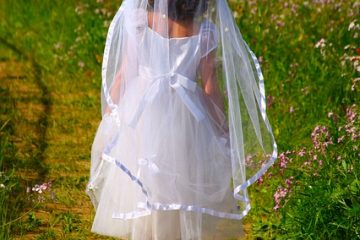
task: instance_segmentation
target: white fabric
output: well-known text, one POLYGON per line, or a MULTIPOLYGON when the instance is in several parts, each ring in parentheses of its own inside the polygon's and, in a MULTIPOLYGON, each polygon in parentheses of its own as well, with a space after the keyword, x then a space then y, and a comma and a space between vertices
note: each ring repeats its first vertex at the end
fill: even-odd
POLYGON ((102 107, 103 118, 98 129, 92 146, 90 178, 86 190, 96 210, 95 217, 91 231, 105 235, 130 239, 223 239, 239 237, 242 233, 241 220, 250 210, 250 201, 247 194, 247 187, 257 180, 276 159, 276 146, 265 111, 263 76, 255 56, 242 39, 225 0, 200 0, 196 1, 182 0, 155 0, 153 4, 145 0, 125 0, 121 6, 110 26, 105 47, 103 64, 102 107), (190 9, 203 1, 207 2, 206 10, 190 18, 182 19, 179 8, 190 9), (246 162, 246 157, 252 161, 246 162))

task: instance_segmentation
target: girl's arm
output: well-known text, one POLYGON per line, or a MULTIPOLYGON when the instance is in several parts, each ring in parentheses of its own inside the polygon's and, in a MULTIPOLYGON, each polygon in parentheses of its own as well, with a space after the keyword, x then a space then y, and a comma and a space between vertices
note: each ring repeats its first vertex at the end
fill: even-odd
MULTIPOLYGON (((110 88, 110 92, 109 93, 110 97, 115 104, 119 102, 120 100, 120 94, 121 80, 123 77, 123 73, 127 63, 126 58, 124 62, 125 63, 122 63, 117 73, 116 73, 114 81, 110 88)), ((108 105, 107 105, 105 109, 105 114, 110 114, 111 112, 111 110, 108 105)))
POLYGON ((227 127, 225 123, 224 112, 224 101, 221 92, 217 83, 216 72, 215 51, 212 51, 206 56, 201 59, 200 64, 200 72, 207 104, 211 115, 221 129, 227 132, 228 131, 227 127), (219 110, 221 112, 219 115, 219 110))

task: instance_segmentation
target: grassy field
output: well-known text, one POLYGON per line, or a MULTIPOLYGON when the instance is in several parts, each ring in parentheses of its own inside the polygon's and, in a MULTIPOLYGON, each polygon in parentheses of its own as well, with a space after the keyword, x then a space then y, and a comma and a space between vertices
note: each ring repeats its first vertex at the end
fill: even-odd
MULTIPOLYGON (((360 139, 360 108, 359 104, 360 82, 360 2, 355 0, 315 0, 311 1, 289 0, 266 1, 252 0, 248 1, 230 1, 237 22, 246 40, 259 58, 264 72, 269 116, 279 148, 279 159, 267 174, 251 189, 252 209, 244 221, 249 239, 360 239, 360 183, 359 179, 360 139)), ((102 55, 107 29, 120 1, 91 1, 1 0, 0 5, 0 215, 1 222, 0 239, 111 239, 90 233, 94 209, 84 191, 88 180, 90 163, 90 149, 100 118, 100 77, 102 55)))

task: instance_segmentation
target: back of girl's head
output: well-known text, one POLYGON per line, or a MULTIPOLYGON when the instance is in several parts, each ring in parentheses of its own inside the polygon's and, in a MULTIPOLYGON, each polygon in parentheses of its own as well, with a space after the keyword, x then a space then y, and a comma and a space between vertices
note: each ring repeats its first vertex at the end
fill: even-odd
MULTIPOLYGON (((206 11, 208 6, 207 5, 208 0, 168 0, 168 17, 173 20, 190 20, 196 17, 200 16, 206 11)), ((150 10, 154 10, 156 3, 159 0, 148 0, 150 10)))

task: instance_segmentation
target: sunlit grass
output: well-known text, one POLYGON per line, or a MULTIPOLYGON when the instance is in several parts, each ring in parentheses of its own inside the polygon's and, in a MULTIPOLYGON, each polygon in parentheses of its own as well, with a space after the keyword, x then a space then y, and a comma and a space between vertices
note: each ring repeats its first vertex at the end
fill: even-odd
MULTIPOLYGON (((5 187, 0 189, 0 213, 1 223, 7 223, 20 217, 15 224, 2 225, 0 239, 27 237, 41 239, 109 239, 90 233, 93 214, 92 206, 83 189, 88 178, 90 148, 100 117, 100 76, 102 55, 107 28, 118 6, 119 1, 45 1, 5 0, 0 2, 0 171, 0 181, 5 187), (32 209, 34 203, 26 201, 26 188, 49 180, 53 181, 53 189, 56 199, 39 205, 32 209)), ((353 81, 360 76, 353 56, 359 56, 359 19, 351 29, 351 25, 359 16, 359 5, 355 0, 333 1, 305 1, 295 0, 253 1, 230 1, 238 24, 245 40, 260 59, 265 78, 269 117, 281 153, 288 151, 299 152, 303 148, 314 149, 311 134, 317 125, 329 126, 334 139, 337 133, 327 113, 332 111, 339 119, 338 124, 346 123, 346 109, 353 104, 358 104, 360 84, 353 81)), ((314 206, 313 212, 319 211, 324 220, 332 214, 322 215, 321 203, 337 208, 333 201, 313 203, 303 196, 305 184, 311 183, 316 191, 322 191, 321 196, 338 184, 344 184, 340 178, 335 177, 343 170, 331 161, 336 152, 340 152, 348 165, 357 158, 350 147, 357 146, 359 139, 348 141, 346 147, 335 142, 323 156, 324 166, 319 173, 324 179, 335 175, 326 191, 323 181, 313 180, 302 173, 305 159, 288 154, 292 160, 282 174, 278 165, 270 170, 273 176, 265 175, 263 183, 251 188, 252 209, 244 224, 252 228, 249 237, 276 238, 283 236, 311 236, 315 239, 321 236, 336 236, 336 231, 330 235, 313 225, 305 229, 291 228, 286 223, 293 223, 287 214, 302 212, 302 204, 296 204, 295 199, 300 199, 305 203, 314 206), (275 192, 292 175, 304 185, 299 184, 295 194, 286 199, 287 204, 277 212, 273 210, 275 192)), ((346 181, 354 180, 357 175, 347 175, 346 181)), ((346 225, 347 217, 335 220, 346 225)), ((355 205, 360 203, 355 196, 350 199, 355 205)), ((304 213, 299 221, 310 217, 304 213)), ((354 165, 353 173, 360 170, 354 165)))

